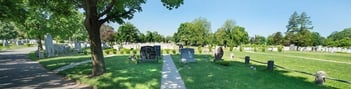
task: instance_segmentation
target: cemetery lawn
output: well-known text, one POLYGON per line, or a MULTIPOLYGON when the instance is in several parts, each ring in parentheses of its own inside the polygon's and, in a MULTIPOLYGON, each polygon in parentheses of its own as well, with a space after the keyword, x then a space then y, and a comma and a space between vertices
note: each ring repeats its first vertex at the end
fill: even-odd
POLYGON ((230 66, 224 66, 216 64, 210 61, 213 59, 212 54, 195 54, 196 63, 185 64, 185 65, 179 63, 179 55, 171 55, 187 88, 191 89, 208 88, 231 89, 255 89, 259 88, 264 89, 325 89, 336 88, 349 89, 351 88, 351 84, 342 83, 327 79, 327 83, 323 86, 321 86, 314 84, 314 76, 306 74, 295 72, 288 70, 279 68, 275 68, 274 72, 266 71, 266 64, 262 64, 251 61, 251 65, 255 66, 257 69, 256 71, 249 69, 250 65, 244 65, 244 57, 247 55, 251 57, 251 59, 266 63, 269 60, 274 60, 275 64, 291 69, 302 71, 315 74, 314 73, 320 70, 326 71, 329 77, 351 81, 351 64, 344 64, 347 63, 351 63, 350 61, 351 55, 347 54, 333 53, 292 52, 243 52, 236 51, 230 52, 226 50, 223 58, 226 61, 230 61, 230 66), (234 61, 230 60, 230 53, 234 53, 235 57, 234 61), (346 63, 338 63, 326 61, 320 61, 325 60, 345 62, 346 63), (320 60, 312 60, 312 58, 316 58, 320 60))
POLYGON ((90 56, 88 55, 81 55, 69 56, 59 57, 55 57, 49 58, 39 59, 35 57, 34 52, 33 52, 29 54, 30 58, 36 60, 38 62, 44 67, 49 70, 53 70, 59 68, 70 64, 71 63, 79 62, 82 61, 86 60, 90 60, 90 56))
POLYGON ((117 56, 116 56, 105 58, 106 73, 100 76, 91 78, 88 77, 92 70, 91 69, 92 67, 91 63, 88 63, 81 65, 76 66, 76 67, 59 72, 59 74, 63 75, 70 79, 76 80, 82 83, 90 85, 98 88, 99 89, 159 89, 161 85, 160 86, 162 66, 162 62, 156 63, 144 63, 136 64, 128 60, 129 55, 119 55, 117 56))

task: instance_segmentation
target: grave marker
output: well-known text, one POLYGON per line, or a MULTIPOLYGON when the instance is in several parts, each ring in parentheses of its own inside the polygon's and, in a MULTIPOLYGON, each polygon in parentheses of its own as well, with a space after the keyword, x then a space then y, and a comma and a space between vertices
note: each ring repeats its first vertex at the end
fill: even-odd
POLYGON ((181 62, 185 63, 194 62, 195 62, 194 55, 194 49, 192 48, 182 48, 180 49, 181 57, 181 62))

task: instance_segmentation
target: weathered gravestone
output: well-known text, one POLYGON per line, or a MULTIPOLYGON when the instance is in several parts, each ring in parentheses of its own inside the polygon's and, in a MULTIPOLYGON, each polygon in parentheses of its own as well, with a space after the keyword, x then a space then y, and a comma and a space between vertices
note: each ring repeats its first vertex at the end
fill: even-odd
POLYGON ((273 60, 269 60, 267 63, 267 70, 273 71, 274 67, 274 61, 273 60))
POLYGON ((81 44, 80 42, 76 40, 74 44, 75 45, 75 49, 78 53, 82 53, 81 44))
POLYGON ((54 50, 55 52, 53 45, 53 40, 51 35, 50 34, 46 34, 45 37, 45 52, 47 57, 51 57, 54 56, 54 50))
POLYGON ((157 57, 155 48, 152 46, 143 46, 142 48, 141 46, 140 53, 141 58, 140 61, 143 62, 156 62, 157 60, 157 58, 155 57, 157 57))
POLYGON ((249 56, 245 56, 245 64, 250 64, 250 57, 249 56))
POLYGON ((326 73, 327 72, 321 71, 317 71, 317 73, 315 75, 315 83, 318 84, 322 84, 322 85, 327 81, 325 80, 327 76, 326 73))
POLYGON ((3 43, 3 47, 8 47, 9 45, 8 41, 6 40, 4 40, 3 43))
POLYGON ((21 40, 17 40, 16 43, 17 46, 23 45, 23 42, 21 40))
POLYGON ((180 50, 181 56, 181 60, 180 61, 184 63, 195 62, 194 55, 194 49, 192 48, 181 48, 180 50))
POLYGON ((220 60, 224 60, 222 58, 224 53, 222 47, 218 47, 215 52, 214 57, 215 57, 214 62, 220 60))

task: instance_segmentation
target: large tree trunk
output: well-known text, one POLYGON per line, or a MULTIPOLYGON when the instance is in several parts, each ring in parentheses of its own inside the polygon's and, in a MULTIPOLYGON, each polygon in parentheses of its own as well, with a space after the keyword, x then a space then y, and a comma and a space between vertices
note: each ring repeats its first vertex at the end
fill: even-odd
POLYGON ((41 40, 42 40, 40 34, 37 39, 38 48, 39 50, 43 50, 43 48, 41 40))
POLYGON ((97 4, 97 0, 84 0, 83 3, 85 6, 84 8, 86 12, 85 25, 86 29, 88 32, 90 41, 91 57, 93 67, 92 70, 92 76, 98 76, 104 73, 105 71, 105 65, 102 51, 101 42, 100 33, 99 29, 101 25, 98 20, 99 18, 97 13, 97 9, 96 4, 97 4))

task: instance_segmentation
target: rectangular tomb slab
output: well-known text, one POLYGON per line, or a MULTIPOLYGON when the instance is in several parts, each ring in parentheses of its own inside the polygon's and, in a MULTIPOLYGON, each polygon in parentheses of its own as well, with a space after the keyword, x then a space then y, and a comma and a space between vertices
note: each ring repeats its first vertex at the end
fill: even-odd
POLYGON ((180 61, 184 63, 193 62, 195 62, 194 55, 194 49, 192 48, 182 48, 180 49, 181 57, 180 61))

